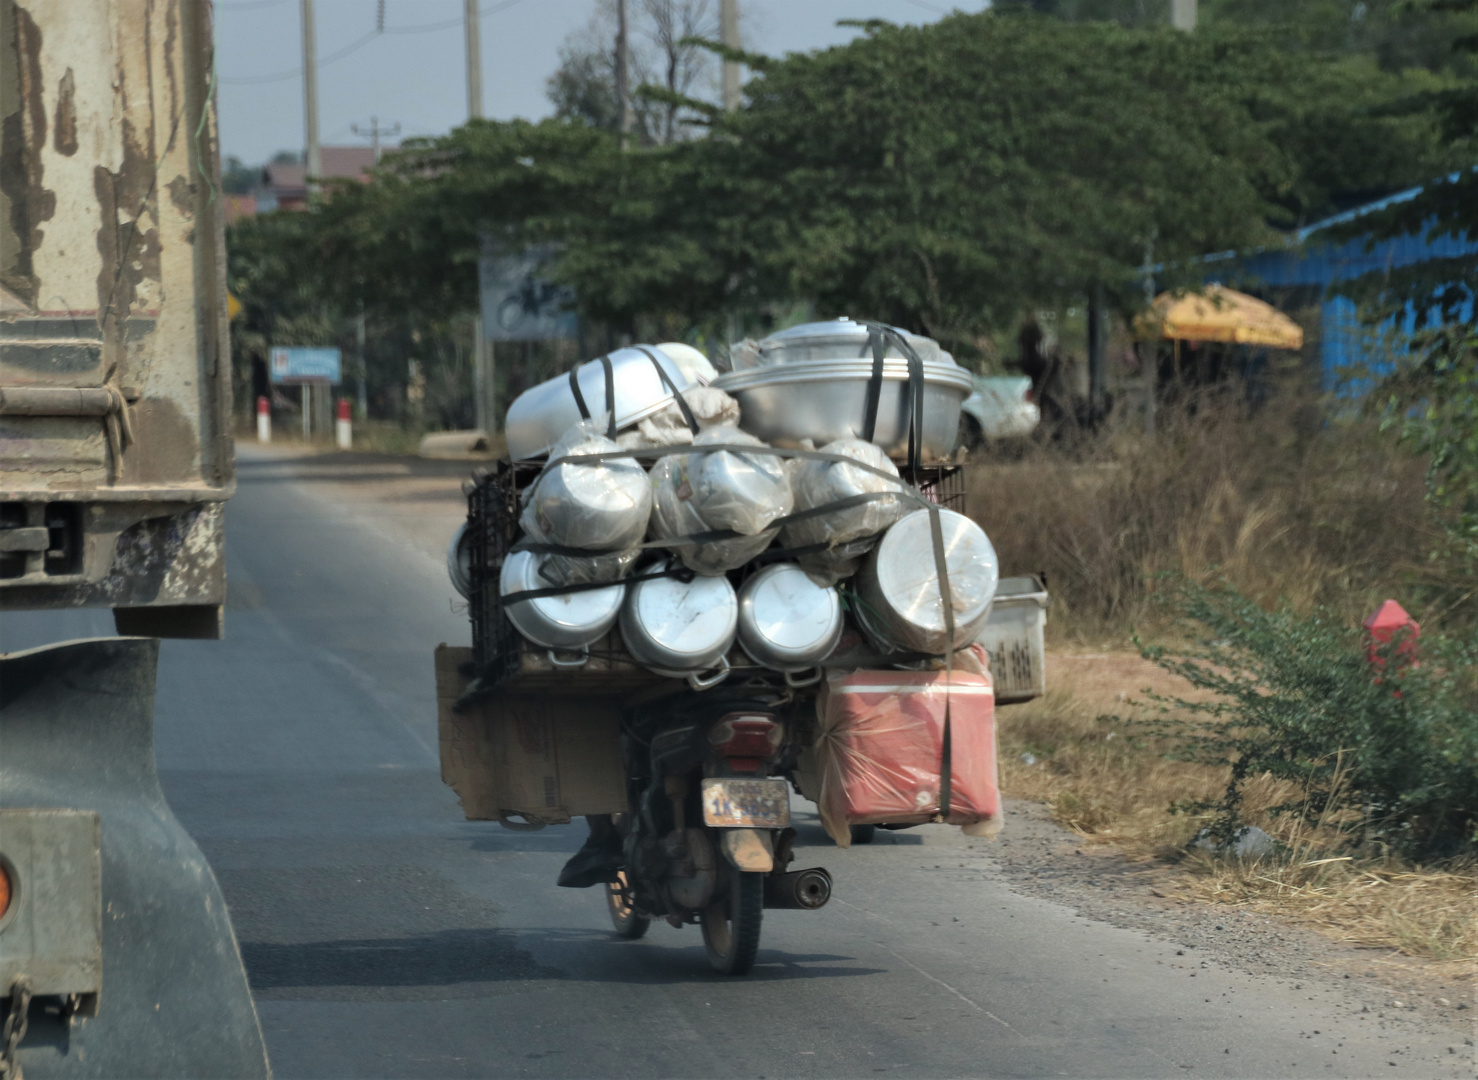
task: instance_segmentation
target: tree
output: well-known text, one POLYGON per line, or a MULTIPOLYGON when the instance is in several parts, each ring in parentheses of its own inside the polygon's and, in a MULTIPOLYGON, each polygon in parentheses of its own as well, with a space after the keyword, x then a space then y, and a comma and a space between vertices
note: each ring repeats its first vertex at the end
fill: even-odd
MULTIPOLYGON (((1376 395, 1387 423, 1419 451, 1430 455, 1429 498, 1471 573, 1478 576, 1478 254, 1469 253, 1434 259, 1387 273, 1373 274, 1343 286, 1345 292, 1369 302, 1373 319, 1414 319, 1417 332, 1376 395)), ((1459 85, 1424 95, 1408 104, 1412 111, 1435 110, 1458 165, 1454 172, 1425 185, 1417 196, 1349 225, 1345 237, 1367 235, 1370 242, 1408 235, 1478 239, 1478 80, 1470 79, 1459 85)), ((1478 19, 1478 0, 1426 0, 1429 11, 1478 19)), ((1478 53, 1478 35, 1458 41, 1454 47, 1470 56, 1478 53)))
POLYGON ((222 191, 227 194, 239 195, 248 193, 255 185, 260 174, 260 167, 246 166, 239 157, 232 155, 227 157, 222 170, 222 191))
MULTIPOLYGON (((629 46, 636 132, 640 146, 667 145, 694 134, 691 126, 682 122, 679 99, 712 93, 713 56, 694 42, 718 35, 718 0, 631 0, 629 46), (640 93, 644 86, 664 92, 654 96, 640 93)), ((614 0, 599 0, 588 26, 571 34, 559 49, 560 65, 546 86, 557 117, 578 120, 609 132, 620 129, 620 106, 615 89, 616 12, 614 0)))

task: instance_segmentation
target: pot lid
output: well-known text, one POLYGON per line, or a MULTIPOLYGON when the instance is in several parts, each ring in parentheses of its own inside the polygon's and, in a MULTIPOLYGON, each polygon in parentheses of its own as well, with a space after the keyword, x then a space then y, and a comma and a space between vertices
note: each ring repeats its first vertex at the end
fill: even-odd
POLYGON ((741 599, 744 621, 749 631, 782 654, 802 653, 824 646, 835 634, 841 615, 840 600, 836 591, 818 584, 795 563, 777 563, 755 574, 743 587, 741 599))
MULTIPOLYGON (((884 535, 873 556, 878 586, 889 607, 905 621, 930 632, 943 632, 945 624, 933 546, 929 509, 920 509, 905 516, 884 535)), ((982 616, 994 598, 999 580, 998 560, 994 548, 983 529, 969 518, 949 510, 940 510, 943 544, 957 628, 982 616)))
MULTIPOLYGON (((758 343, 758 349, 767 362, 786 362, 786 354, 797 354, 800 359, 847 358, 872 358, 869 343, 871 331, 869 327, 848 317, 797 325, 775 333, 758 343)), ((889 327, 904 337, 925 362, 953 364, 953 358, 941 349, 936 341, 925 336, 913 334, 896 327, 889 327)), ((889 339, 884 357, 903 359, 904 354, 896 341, 889 339)))
POLYGON ((734 588, 725 577, 696 576, 687 582, 675 577, 656 578, 632 585, 629 614, 655 648, 668 654, 675 660, 688 657, 703 657, 728 646, 736 629, 738 604, 734 588))

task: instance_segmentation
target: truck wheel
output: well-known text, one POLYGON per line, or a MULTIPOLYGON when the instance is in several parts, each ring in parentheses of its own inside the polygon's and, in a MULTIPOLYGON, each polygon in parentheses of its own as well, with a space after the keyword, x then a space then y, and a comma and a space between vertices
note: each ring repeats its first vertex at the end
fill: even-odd
POLYGON ((619 937, 630 940, 636 940, 644 936, 650 925, 650 918, 637 912, 631 901, 631 892, 627 872, 623 869, 618 872, 618 881, 606 884, 606 895, 608 910, 615 932, 619 937))
POLYGON ((874 823, 864 825, 853 825, 849 826, 851 841, 853 845, 864 845, 873 843, 877 827, 874 823))
POLYGON ((758 951, 763 913, 763 893, 765 874, 758 872, 742 872, 729 866, 728 889, 701 912, 700 919, 703 937, 710 964, 718 972, 729 975, 745 975, 751 971, 758 951))

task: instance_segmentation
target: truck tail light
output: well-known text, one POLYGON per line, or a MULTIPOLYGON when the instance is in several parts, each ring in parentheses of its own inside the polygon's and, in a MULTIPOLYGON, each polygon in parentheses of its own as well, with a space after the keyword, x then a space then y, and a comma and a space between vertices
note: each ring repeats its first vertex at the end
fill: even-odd
POLYGON ((731 765, 738 771, 758 771, 759 763, 774 756, 784 739, 784 727, 772 718, 764 715, 736 713, 724 717, 713 726, 708 735, 709 741, 715 750, 729 760, 731 765))

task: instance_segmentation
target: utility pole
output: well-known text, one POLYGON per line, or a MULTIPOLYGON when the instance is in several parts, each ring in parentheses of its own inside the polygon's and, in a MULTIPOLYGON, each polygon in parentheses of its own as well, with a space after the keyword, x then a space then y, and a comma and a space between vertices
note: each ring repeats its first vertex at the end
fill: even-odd
POLYGON ((634 116, 631 105, 629 79, 629 43, 627 9, 627 0, 617 0, 617 17, 618 23, 615 62, 615 79, 620 115, 619 124, 621 150, 629 149, 631 131, 634 125, 634 116))
POLYGON ((1174 28, 1188 32, 1195 30, 1198 19, 1198 0, 1171 0, 1171 21, 1174 28))
POLYGON ((315 180, 321 176, 322 168, 319 141, 316 63, 315 22, 313 0, 300 0, 302 30, 304 106, 305 114, 305 170, 309 191, 316 191, 318 186, 315 180))
POLYGON ((1108 314, 1103 285, 1094 285, 1090 293, 1087 323, 1088 349, 1089 399, 1091 422, 1096 426, 1103 419, 1107 395, 1106 377, 1108 332, 1108 314))
POLYGON ((374 163, 378 165, 382 152, 381 136, 393 137, 399 134, 401 129, 398 122, 390 127, 384 128, 379 125, 377 116, 372 116, 369 128, 363 128, 357 123, 351 124, 351 129, 357 136, 371 139, 374 163))
MULTIPOLYGON (((1146 435, 1154 436, 1157 424, 1158 357, 1159 331, 1157 330, 1140 340, 1141 378, 1145 386, 1144 421, 1146 435)), ((1142 283, 1146 314, 1152 312, 1155 295, 1155 286, 1153 256, 1154 246, 1154 233, 1145 243, 1142 283)))
MULTIPOLYGON (((742 48, 740 42, 738 0, 721 0, 720 19, 721 42, 727 47, 734 50, 742 48)), ((740 66, 738 62, 727 57, 723 60, 722 71, 722 105, 725 111, 733 111, 738 108, 740 100, 740 66)))
POLYGON ((484 116, 483 103, 481 47, 478 0, 465 0, 466 73, 467 83, 468 115, 469 119, 480 119, 484 116))

